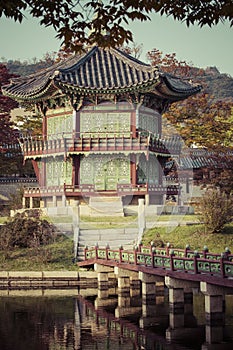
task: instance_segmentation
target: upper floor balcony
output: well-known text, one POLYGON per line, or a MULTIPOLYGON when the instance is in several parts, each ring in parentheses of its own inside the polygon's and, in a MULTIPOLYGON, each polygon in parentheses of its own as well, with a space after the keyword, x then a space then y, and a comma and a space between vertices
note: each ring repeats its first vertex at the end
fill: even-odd
POLYGON ((144 132, 138 132, 136 135, 132 133, 123 134, 113 133, 107 133, 104 135, 100 133, 66 133, 63 135, 50 136, 50 138, 46 140, 41 138, 21 138, 20 141, 23 153, 25 158, 32 158, 63 154, 67 155, 71 154, 88 153, 92 152, 95 153, 106 151, 129 152, 129 151, 154 152, 163 155, 176 155, 180 153, 181 147, 181 140, 177 137, 162 138, 151 134, 146 135, 144 132))

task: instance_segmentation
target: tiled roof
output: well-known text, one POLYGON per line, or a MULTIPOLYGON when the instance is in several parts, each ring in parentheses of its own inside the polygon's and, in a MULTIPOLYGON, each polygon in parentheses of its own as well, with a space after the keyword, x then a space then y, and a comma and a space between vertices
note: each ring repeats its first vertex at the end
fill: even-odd
POLYGON ((233 152, 231 151, 226 152, 222 153, 217 153, 208 151, 203 149, 204 150, 190 150, 190 155, 184 155, 180 157, 180 163, 179 167, 185 169, 211 168, 219 168, 217 169, 226 168, 232 168, 233 152))
POLYGON ((118 49, 100 48, 95 46, 87 52, 81 55, 76 55, 47 69, 27 77, 13 80, 11 84, 3 88, 3 93, 19 101, 38 100, 47 98, 56 92, 58 89, 66 93, 76 93, 84 95, 100 93, 120 93, 128 91, 134 92, 140 91, 153 93, 163 98, 174 100, 182 99, 200 91, 201 87, 184 81, 178 78, 158 71, 158 69, 140 61, 118 49))

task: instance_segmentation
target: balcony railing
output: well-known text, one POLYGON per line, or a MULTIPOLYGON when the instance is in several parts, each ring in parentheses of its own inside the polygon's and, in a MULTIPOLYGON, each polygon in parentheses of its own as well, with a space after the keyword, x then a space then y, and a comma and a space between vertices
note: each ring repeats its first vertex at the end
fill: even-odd
MULTIPOLYGON (((24 190, 24 196, 29 197, 50 196, 58 194, 64 194, 67 196, 83 196, 99 194, 99 192, 109 192, 107 191, 97 191, 94 184, 70 185, 64 184, 64 186, 35 187, 26 187, 24 190)), ((114 192, 119 195, 140 195, 149 194, 157 194, 178 195, 180 189, 178 185, 172 185, 168 186, 147 184, 134 184, 136 185, 128 184, 117 184, 116 190, 110 192, 114 192)))
POLYGON ((145 134, 139 132, 136 137, 131 133, 123 134, 109 133, 104 135, 97 133, 88 134, 82 133, 66 134, 64 138, 62 135, 57 135, 57 137, 46 140, 31 138, 21 138, 21 145, 25 158, 33 158, 36 156, 46 156, 52 154, 61 154, 78 153, 106 151, 140 151, 145 152, 149 151, 161 154, 180 154, 181 144, 179 138, 172 137, 163 139, 159 137, 150 134, 146 136, 145 134))

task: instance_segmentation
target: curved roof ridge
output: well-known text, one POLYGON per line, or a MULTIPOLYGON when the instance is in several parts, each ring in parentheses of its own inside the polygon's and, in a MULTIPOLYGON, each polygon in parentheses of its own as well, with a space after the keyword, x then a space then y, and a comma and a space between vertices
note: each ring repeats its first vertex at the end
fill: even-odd
POLYGON ((144 70, 154 71, 158 71, 158 68, 155 66, 153 66, 144 62, 143 62, 136 58, 119 49, 115 48, 109 48, 109 51, 113 51, 117 56, 125 61, 125 63, 133 63, 134 66, 142 68, 142 67, 146 69, 144 70))
MULTIPOLYGON (((85 62, 90 59, 90 58, 96 50, 97 48, 96 46, 94 47, 89 51, 86 53, 85 51, 83 55, 79 57, 77 61, 72 65, 64 68, 61 68, 59 71, 62 73, 68 72, 73 69, 76 68, 77 68, 85 62)), ((75 57, 77 56, 76 54, 75 57)))

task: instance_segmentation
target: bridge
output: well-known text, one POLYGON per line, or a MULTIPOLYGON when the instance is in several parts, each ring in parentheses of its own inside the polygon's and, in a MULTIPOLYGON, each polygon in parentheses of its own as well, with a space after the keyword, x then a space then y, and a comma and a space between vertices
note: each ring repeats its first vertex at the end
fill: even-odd
POLYGON ((153 245, 146 247, 141 244, 135 247, 133 251, 124 250, 123 247, 116 249, 111 249, 107 245, 104 249, 97 246, 92 248, 85 248, 84 261, 78 263, 79 266, 86 266, 96 264, 112 267, 119 267, 126 270, 142 272, 157 276, 168 276, 183 280, 190 280, 200 282, 205 282, 224 287, 233 287, 233 255, 227 247, 224 253, 218 254, 209 252, 206 246, 202 252, 192 251, 188 245, 184 250, 171 248, 169 242, 165 248, 154 247, 153 245))
MULTIPOLYGON (((108 298, 108 286, 109 278, 115 278, 118 292, 118 295, 131 296, 138 290, 140 290, 140 296, 145 309, 145 315, 148 315, 148 310, 151 310, 157 292, 161 286, 168 288, 169 306, 174 320, 178 318, 175 315, 184 313, 184 302, 188 299, 193 300, 193 295, 197 290, 204 294, 206 324, 210 326, 214 324, 224 324, 225 296, 233 293, 233 256, 227 247, 223 253, 219 254, 209 252, 207 246, 201 251, 192 251, 188 245, 185 249, 174 249, 168 244, 163 248, 159 248, 152 245, 147 247, 140 244, 131 251, 125 250, 121 247, 118 249, 112 249, 108 246, 102 248, 97 246, 85 249, 85 260, 78 262, 79 267, 92 267, 97 271, 98 281, 98 296, 104 298, 108 298)), ((181 328, 180 321, 183 318, 179 318, 179 328, 181 328)), ((173 328, 178 328, 176 323, 173 328)))

